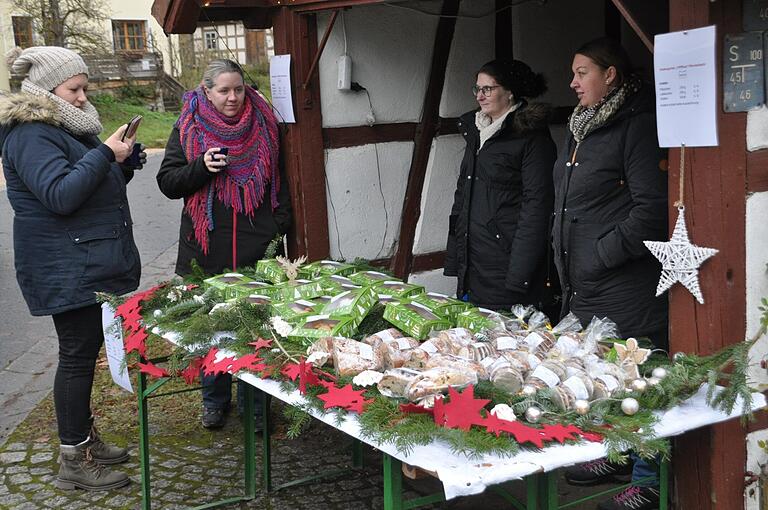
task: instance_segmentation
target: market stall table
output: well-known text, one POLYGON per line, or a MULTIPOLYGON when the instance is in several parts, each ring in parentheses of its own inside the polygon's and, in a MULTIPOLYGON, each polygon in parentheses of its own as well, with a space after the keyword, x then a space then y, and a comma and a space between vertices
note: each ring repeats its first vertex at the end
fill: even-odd
MULTIPOLYGON (((415 507, 463 496, 477 494, 508 481, 526 479, 527 495, 525 505, 500 492, 514 507, 529 510, 541 508, 549 510, 571 506, 574 502, 559 506, 557 496, 555 471, 560 468, 605 457, 607 451, 603 443, 593 442, 572 443, 549 446, 540 450, 524 450, 511 457, 485 455, 471 459, 451 451, 448 445, 437 442, 415 447, 407 453, 399 452, 393 444, 381 443, 363 436, 357 415, 349 412, 342 421, 333 413, 322 413, 308 410, 315 418, 341 431, 355 439, 354 465, 360 466, 362 460, 361 441, 383 452, 384 476, 384 506, 386 510, 397 510, 415 507), (401 462, 436 474, 443 486, 444 492, 405 502, 402 497, 401 462)), ((665 411, 658 411, 659 421, 654 427, 657 437, 671 437, 690 430, 735 418, 741 415, 742 401, 738 401, 731 415, 715 410, 706 404, 706 387, 702 386, 698 392, 680 405, 665 411)), ((147 406, 147 399, 160 395, 153 394, 169 379, 161 379, 148 387, 145 373, 140 373, 138 386, 140 433, 139 445, 141 465, 143 509, 151 508, 147 406)), ((241 372, 235 376, 246 383, 245 408, 243 416, 252 416, 253 392, 255 388, 290 405, 298 406, 307 402, 298 390, 286 392, 279 381, 260 378, 254 374, 241 372)), ((196 508, 209 508, 254 498, 256 494, 254 420, 244 419, 244 463, 245 493, 241 496, 203 505, 196 508)), ((269 429, 269 398, 265 398, 263 417, 263 474, 265 490, 271 491, 271 455, 269 429)), ((661 509, 666 508, 668 479, 667 462, 661 464, 661 509)), ((766 406, 765 396, 756 392, 753 396, 752 411, 766 406)), ((289 483, 279 488, 340 474, 326 473, 289 483)), ((175 344, 176 336, 172 333, 164 333, 164 337, 175 344)), ((236 355, 231 352, 219 351, 217 358, 236 355)))

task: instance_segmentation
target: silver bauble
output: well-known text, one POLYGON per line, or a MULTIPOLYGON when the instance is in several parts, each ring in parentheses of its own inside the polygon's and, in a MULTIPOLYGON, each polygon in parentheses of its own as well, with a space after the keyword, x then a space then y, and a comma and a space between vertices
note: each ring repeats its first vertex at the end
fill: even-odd
POLYGON ((580 415, 585 415, 589 412, 591 407, 590 403, 587 400, 579 399, 574 402, 573 407, 575 412, 580 415))
POLYGON ((162 316, 163 315, 163 311, 159 309, 157 309, 153 311, 153 317, 157 318, 162 316))
POLYGON ((661 381, 659 378, 655 377, 649 377, 647 381, 649 386, 657 386, 660 382, 661 381))
POLYGON ((639 404, 637 400, 633 398, 629 397, 622 400, 621 404, 621 408, 623 412, 627 415, 632 415, 636 414, 639 410, 639 404))
POLYGON ((537 391, 535 387, 530 385, 524 385, 521 391, 524 396, 529 397, 533 397, 536 393, 537 391))
POLYGON ((678 352, 673 355, 673 360, 678 361, 685 357, 685 353, 681 352, 678 352))
POLYGON ((660 380, 665 378, 667 376, 668 372, 666 368, 662 367, 655 367, 652 372, 652 376, 660 380))
POLYGON ((644 379, 636 379, 632 381, 630 386, 632 390, 638 393, 642 393, 647 389, 648 385, 647 381, 644 379))
POLYGON ((528 422, 532 423, 536 423, 540 420, 543 413, 539 408, 535 407, 529 407, 525 412, 524 416, 528 422))

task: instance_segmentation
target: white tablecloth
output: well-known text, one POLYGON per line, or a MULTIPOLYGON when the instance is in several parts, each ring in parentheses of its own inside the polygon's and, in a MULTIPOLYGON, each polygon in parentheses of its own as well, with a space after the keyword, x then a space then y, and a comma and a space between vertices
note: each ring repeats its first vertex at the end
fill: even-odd
MULTIPOLYGON (((520 479, 533 473, 550 471, 555 469, 604 457, 608 453, 602 443, 584 441, 578 444, 556 444, 540 450, 524 450, 512 457, 500 457, 496 455, 484 455, 480 458, 470 459, 463 455, 453 454, 447 444, 436 441, 428 445, 417 446, 408 454, 401 453, 391 444, 383 444, 361 437, 357 415, 349 412, 343 422, 338 425, 336 413, 321 414, 313 412, 314 417, 406 463, 436 473, 443 484, 446 499, 481 493, 490 486, 511 480, 520 479)), ((696 394, 678 406, 669 410, 656 412, 660 419, 654 428, 658 437, 669 437, 704 426, 739 417, 744 403, 739 399, 731 415, 712 409, 705 401, 707 387, 703 385, 696 394)), ((307 402, 297 389, 289 394, 282 390, 279 381, 258 378, 254 373, 240 373, 236 377, 289 404, 301 404, 307 402)), ((762 393, 753 393, 752 410, 766 407, 766 399, 762 393)), ((226 356, 234 356, 233 352, 219 351, 217 358, 222 359, 226 356)), ((176 339, 171 332, 163 335, 172 342, 176 339)))

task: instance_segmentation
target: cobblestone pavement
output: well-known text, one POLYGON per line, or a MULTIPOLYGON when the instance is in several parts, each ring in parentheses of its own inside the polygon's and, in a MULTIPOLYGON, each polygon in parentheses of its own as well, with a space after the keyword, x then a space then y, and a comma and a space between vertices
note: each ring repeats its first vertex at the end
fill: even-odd
MULTIPOLYGON (((231 415, 225 428, 217 432, 209 444, 201 445, 198 441, 179 438, 172 444, 165 440, 151 448, 152 497, 153 508, 167 510, 188 508, 240 494, 243 488, 242 453, 242 431, 240 420, 231 415)), ((131 475, 132 483, 125 488, 106 492, 62 491, 55 489, 51 483, 57 472, 56 446, 52 440, 30 443, 10 442, 0 452, 0 508, 9 510, 54 509, 139 509, 141 502, 139 467, 136 444, 130 444, 131 461, 118 467, 131 475)), ((383 484, 381 454, 366 446, 364 467, 359 470, 350 470, 342 476, 266 494, 259 489, 255 500, 231 505, 224 508, 279 510, 324 510, 383 509, 383 484)), ((329 472, 350 467, 352 438, 314 420, 309 429, 297 439, 280 438, 278 424, 278 439, 273 441, 273 486, 324 471, 329 472)), ((461 510, 512 508, 500 496, 488 491, 482 495, 463 498, 421 508, 461 510)), ((405 499, 427 495, 440 490, 440 482, 428 476, 414 481, 404 478, 405 499)), ((584 492, 561 483, 559 492, 562 498, 582 497, 584 492)), ((260 482, 262 474, 260 435, 256 449, 256 476, 260 482)), ((524 499, 523 483, 515 482, 508 486, 517 497, 524 499)), ((571 507, 577 510, 594 509, 594 504, 571 507)))

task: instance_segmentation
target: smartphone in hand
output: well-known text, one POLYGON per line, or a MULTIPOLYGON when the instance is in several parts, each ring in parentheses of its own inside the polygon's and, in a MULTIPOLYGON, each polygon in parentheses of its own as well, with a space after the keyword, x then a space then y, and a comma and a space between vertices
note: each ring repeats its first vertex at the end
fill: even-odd
POLYGON ((143 115, 135 115, 129 122, 120 140, 124 142, 126 138, 132 138, 134 137, 143 118, 143 115))
POLYGON ((226 147, 221 147, 223 148, 219 148, 219 150, 217 154, 222 155, 225 157, 223 158, 215 158, 218 160, 222 160, 226 161, 226 158, 228 154, 228 148, 226 147))

